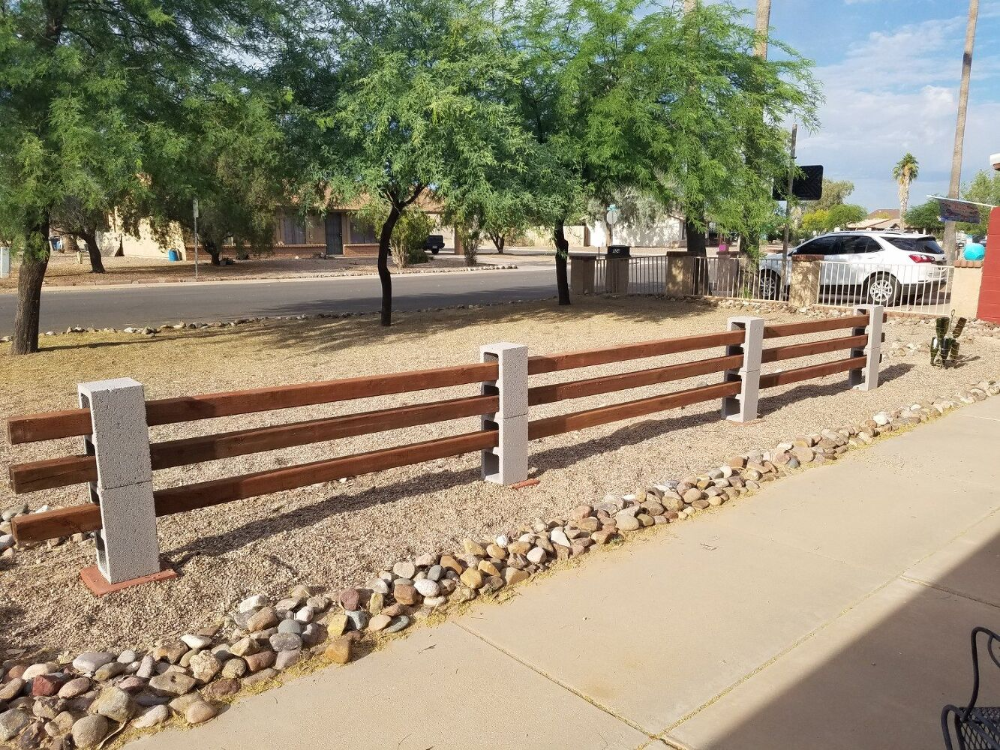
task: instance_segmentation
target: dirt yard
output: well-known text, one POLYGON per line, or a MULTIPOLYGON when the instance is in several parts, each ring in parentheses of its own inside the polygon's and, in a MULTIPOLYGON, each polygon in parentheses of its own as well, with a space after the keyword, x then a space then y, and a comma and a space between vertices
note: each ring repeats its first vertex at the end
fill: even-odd
MULTIPOLYGON (((103 258, 106 274, 91 274, 89 262, 84 254, 82 265, 77 263, 76 255, 54 253, 50 260, 44 284, 51 287, 158 283, 194 281, 194 261, 170 262, 164 259, 127 257, 107 257, 103 258)), ((321 277, 376 273, 376 259, 366 257, 304 258, 256 258, 238 261, 233 265, 214 267, 208 261, 208 256, 203 256, 199 265, 199 280, 207 281, 321 277)), ((429 262, 401 270, 393 267, 393 273, 408 273, 435 270, 465 268, 464 257, 441 253, 437 256, 428 255, 429 262)), ((9 277, 0 279, 0 291, 17 289, 17 265, 9 277)), ((518 261, 494 254, 489 263, 514 263, 518 261)))
MULTIPOLYGON (((878 411, 952 393, 968 384, 1000 376, 1000 341, 968 332, 961 348, 969 363, 947 372, 930 366, 925 352, 887 358, 882 367, 883 387, 868 393, 847 390, 845 374, 770 390, 762 394, 759 420, 745 425, 720 420, 715 402, 537 441, 531 444, 531 471, 542 483, 521 492, 479 482, 478 455, 469 455, 162 518, 159 523, 161 552, 182 577, 167 584, 138 587, 98 601, 77 581, 78 570, 94 562, 93 543, 18 550, 13 564, 0 571, 0 639, 32 651, 147 646, 159 638, 209 625, 228 604, 251 593, 284 593, 293 582, 337 588, 362 583, 403 556, 458 547, 465 536, 485 537, 614 493, 713 467, 737 452, 770 448, 785 438, 863 420, 878 411)), ((561 309, 548 302, 399 316, 391 329, 380 329, 374 316, 328 320, 286 321, 145 337, 95 334, 67 335, 43 339, 43 353, 15 359, 0 347, 0 416, 75 406, 76 382, 130 376, 144 383, 150 398, 321 380, 473 362, 481 344, 500 341, 525 342, 536 355, 723 330, 731 309, 636 298, 588 301, 561 309)), ((477 428, 477 421, 469 419, 157 472, 156 486, 176 485, 428 439, 477 428)), ((153 441, 373 409, 473 393, 472 386, 151 429, 153 441)), ((532 408, 532 419, 719 381, 715 374, 662 386, 532 408)), ((535 377, 532 384, 568 380, 713 356, 719 352, 701 352, 535 377)), ((0 443, 0 465, 79 452, 79 439, 22 446, 0 443)), ((32 507, 83 503, 81 486, 15 497, 5 486, 0 492, 0 509, 25 501, 32 507)), ((931 327, 890 321, 885 344, 928 344, 931 327)), ((838 357, 838 354, 780 363, 787 368, 838 357)), ((802 319, 786 313, 767 316, 773 323, 802 319)))

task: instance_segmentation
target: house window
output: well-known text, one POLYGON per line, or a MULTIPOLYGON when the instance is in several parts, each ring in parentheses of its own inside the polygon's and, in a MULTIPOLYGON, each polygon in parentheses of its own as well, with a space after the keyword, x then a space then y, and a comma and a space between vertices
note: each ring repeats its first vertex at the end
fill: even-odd
POLYGON ((299 245, 306 244, 306 229, 304 224, 300 218, 296 216, 283 216, 281 226, 281 236, 282 242, 286 245, 299 245))
POLYGON ((350 244, 378 244, 378 238, 373 227, 368 226, 356 221, 354 217, 350 217, 349 226, 350 244))

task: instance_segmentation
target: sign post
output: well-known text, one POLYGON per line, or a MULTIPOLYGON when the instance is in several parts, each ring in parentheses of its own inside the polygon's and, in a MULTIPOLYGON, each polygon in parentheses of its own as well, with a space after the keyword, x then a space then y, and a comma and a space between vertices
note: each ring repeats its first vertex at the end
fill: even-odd
POLYGON ((198 232, 197 225, 199 214, 199 207, 198 200, 196 197, 193 201, 194 240, 195 281, 197 281, 199 272, 198 263, 198 232))
POLYGON ((790 159, 786 199, 785 216, 785 223, 783 236, 782 257, 782 272, 784 272, 787 261, 790 233, 791 198, 793 193, 793 187, 795 172, 795 157, 797 134, 797 123, 794 123, 791 132, 790 159))

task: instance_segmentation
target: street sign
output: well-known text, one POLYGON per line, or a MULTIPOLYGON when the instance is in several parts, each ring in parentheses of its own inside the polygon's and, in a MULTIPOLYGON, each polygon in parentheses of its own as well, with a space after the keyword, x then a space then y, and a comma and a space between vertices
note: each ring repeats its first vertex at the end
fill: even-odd
POLYGON ((946 221, 965 222, 977 224, 981 221, 980 206, 987 207, 991 207, 984 204, 940 197, 933 197, 939 202, 939 213, 941 221, 946 221))
MULTIPOLYGON (((822 184, 824 169, 822 165, 800 166, 801 174, 795 176, 792 185, 792 195, 800 200, 811 201, 819 200, 822 196, 822 184)), ((787 187, 775 185, 772 198, 779 201, 786 200, 787 187)))

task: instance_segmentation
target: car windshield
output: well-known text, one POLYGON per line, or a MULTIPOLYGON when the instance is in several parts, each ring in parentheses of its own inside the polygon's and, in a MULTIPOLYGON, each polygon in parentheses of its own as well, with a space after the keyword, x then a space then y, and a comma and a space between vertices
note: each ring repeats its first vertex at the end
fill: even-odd
POLYGON ((894 246, 902 250, 909 252, 918 252, 936 255, 943 255, 944 251, 939 245, 934 237, 905 238, 899 237, 886 237, 885 240, 894 246))

